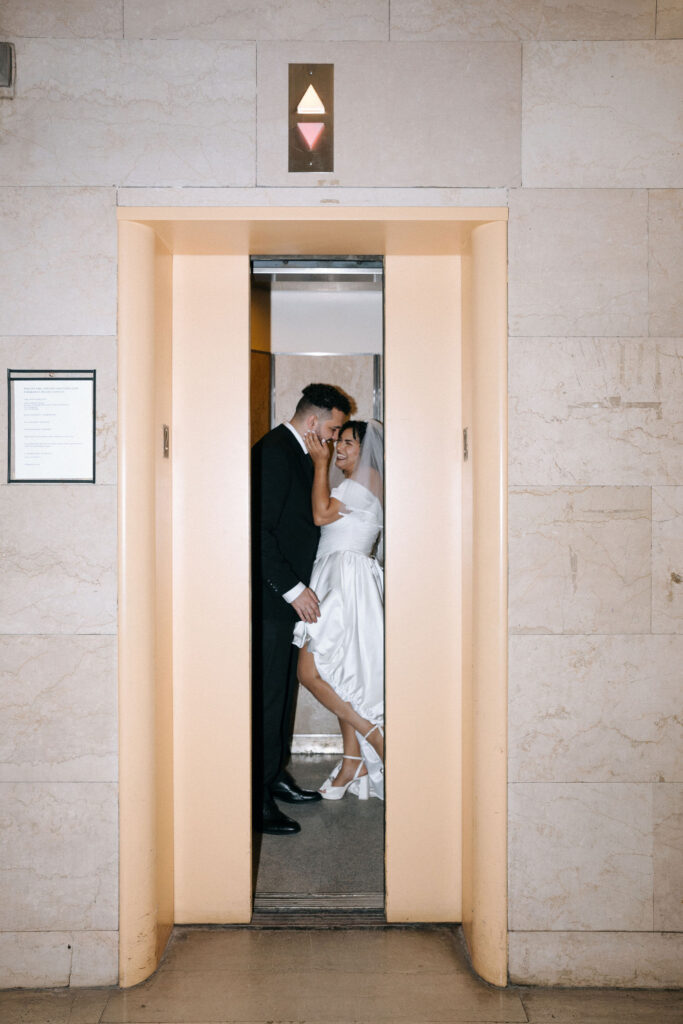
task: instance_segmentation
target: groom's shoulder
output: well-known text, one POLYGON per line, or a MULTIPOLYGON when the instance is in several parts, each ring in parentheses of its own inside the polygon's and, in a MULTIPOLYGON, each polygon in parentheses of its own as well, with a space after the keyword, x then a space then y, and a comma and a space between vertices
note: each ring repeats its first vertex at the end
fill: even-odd
POLYGON ((291 436, 290 432, 284 424, 279 424, 264 435, 258 443, 267 446, 277 446, 285 444, 291 436))
POLYGON ((273 454, 280 452, 286 455, 290 455, 293 449, 291 433, 282 423, 268 432, 258 441, 253 445, 252 452, 256 455, 263 453, 273 454))

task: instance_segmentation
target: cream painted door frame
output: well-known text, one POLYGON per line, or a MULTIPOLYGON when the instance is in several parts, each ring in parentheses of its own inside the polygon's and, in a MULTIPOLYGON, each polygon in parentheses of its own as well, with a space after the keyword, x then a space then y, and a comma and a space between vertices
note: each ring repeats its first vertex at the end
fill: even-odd
POLYGON ((462 919, 475 968, 492 983, 505 984, 507 973, 506 888, 506 216, 505 209, 188 209, 121 209, 119 294, 120 654, 121 985, 134 985, 154 970, 174 922, 248 922, 251 912, 251 838, 249 780, 249 387, 249 254, 383 254, 386 268, 387 604, 387 918, 396 922, 462 919), (440 823, 431 822, 423 790, 439 781, 440 823), (172 473, 160 453, 161 427, 171 418, 172 473), (462 429, 468 427, 470 460, 462 460, 462 429), (427 356, 436 373, 418 372, 427 356))

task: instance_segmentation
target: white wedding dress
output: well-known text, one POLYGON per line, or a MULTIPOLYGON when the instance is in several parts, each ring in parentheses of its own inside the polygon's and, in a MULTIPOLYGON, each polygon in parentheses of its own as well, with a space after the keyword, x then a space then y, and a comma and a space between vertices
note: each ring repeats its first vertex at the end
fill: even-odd
MULTIPOLYGON (((360 715, 374 724, 384 724, 384 703, 383 570, 372 554, 381 542, 383 511, 380 501, 370 490, 355 480, 347 478, 330 492, 344 507, 341 518, 330 524, 323 526, 310 583, 320 602, 320 617, 316 623, 298 622, 294 629, 293 643, 312 652, 319 675, 360 715)), ((370 743, 358 736, 370 779, 370 795, 383 799, 383 774, 380 760, 370 743)))

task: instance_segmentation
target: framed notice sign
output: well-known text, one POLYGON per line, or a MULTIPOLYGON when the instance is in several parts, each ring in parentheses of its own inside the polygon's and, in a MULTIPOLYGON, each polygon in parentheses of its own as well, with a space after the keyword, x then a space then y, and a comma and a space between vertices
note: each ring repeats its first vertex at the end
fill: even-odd
POLYGON ((8 370, 8 483, 39 483, 52 482, 95 483, 95 442, 96 370, 75 371, 67 370, 8 370))

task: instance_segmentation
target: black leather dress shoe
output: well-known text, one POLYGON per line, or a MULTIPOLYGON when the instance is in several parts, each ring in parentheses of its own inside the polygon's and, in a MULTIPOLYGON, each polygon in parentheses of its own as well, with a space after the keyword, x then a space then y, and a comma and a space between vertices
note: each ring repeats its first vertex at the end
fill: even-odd
POLYGON ((280 780, 271 787, 272 795, 277 799, 284 802, 292 804, 297 804, 317 801, 322 799, 321 795, 318 791, 312 790, 304 790, 299 786, 288 772, 283 772, 280 780))
POLYGON ((288 817, 279 809, 271 795, 265 795, 260 813, 256 813, 254 825, 257 831, 272 835, 293 835, 302 831, 299 823, 288 817))

